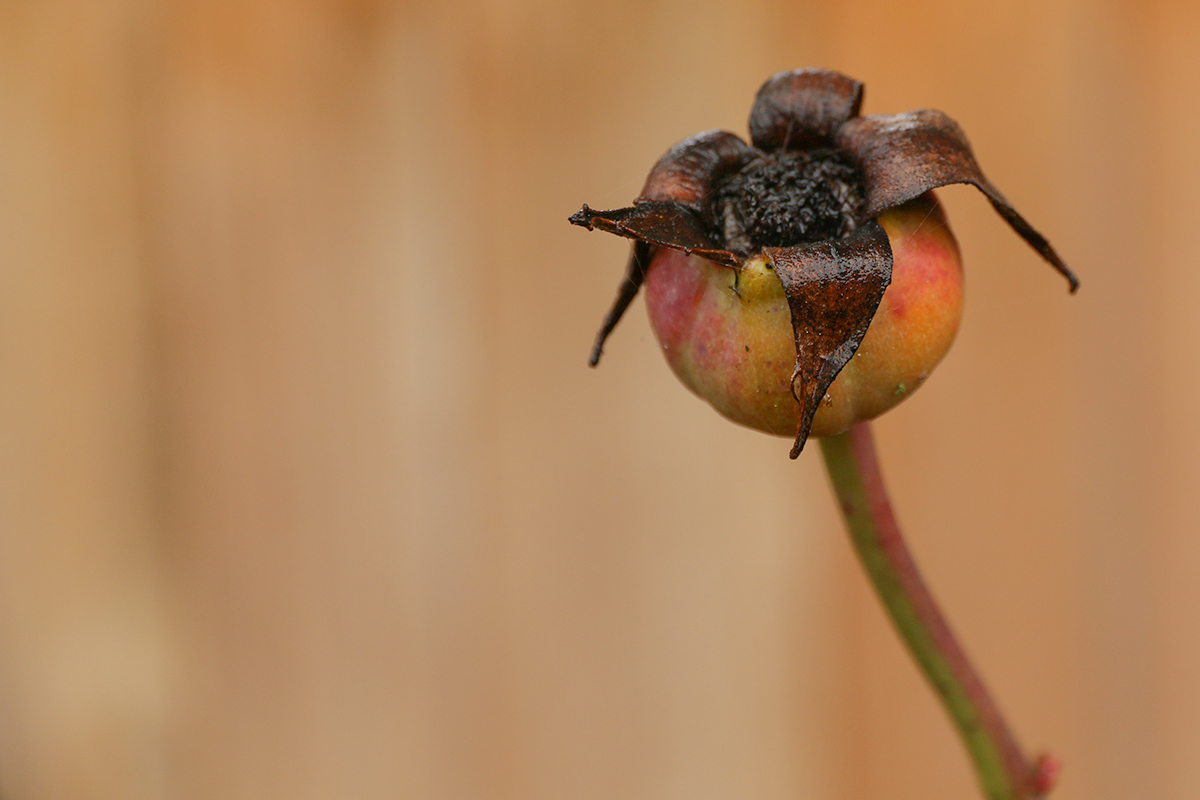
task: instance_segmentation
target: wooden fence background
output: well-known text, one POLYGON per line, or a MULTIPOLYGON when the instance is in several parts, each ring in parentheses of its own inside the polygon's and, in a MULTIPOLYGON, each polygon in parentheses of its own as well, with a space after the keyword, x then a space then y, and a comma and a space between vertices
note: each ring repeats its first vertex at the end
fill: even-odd
POLYGON ((779 69, 822 64, 866 81, 868 113, 939 107, 962 122, 992 180, 1055 242, 1084 280, 1075 298, 968 187, 942 192, 966 257, 969 297, 960 342, 920 395, 878 424, 886 471, 921 564, 1027 745, 1062 757, 1061 800, 1192 799, 1200 791, 1200 395, 1200 7, 1189 0, 942 0, 810 2, 299 0, 3 0, 0 4, 0 794, 6 799, 553 800, 898 800, 976 796, 959 744, 874 603, 842 537, 815 450, 790 463, 786 443, 727 425, 672 380, 637 304, 596 372, 583 362, 619 278, 625 245, 566 226, 579 204, 623 205, 667 145, 708 127, 741 130, 758 83, 779 69))

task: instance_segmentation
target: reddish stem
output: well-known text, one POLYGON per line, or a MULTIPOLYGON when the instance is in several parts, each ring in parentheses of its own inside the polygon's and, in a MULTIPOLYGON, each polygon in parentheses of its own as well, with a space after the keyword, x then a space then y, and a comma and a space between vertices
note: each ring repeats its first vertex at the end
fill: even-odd
POLYGON ((929 592, 903 539, 886 494, 869 423, 860 423, 843 434, 822 440, 822 448, 837 497, 858 556, 903 639, 945 705, 970 754, 985 794, 993 800, 1036 800, 1051 789, 1059 764, 1045 755, 1032 765, 1025 757, 1008 726, 929 592))

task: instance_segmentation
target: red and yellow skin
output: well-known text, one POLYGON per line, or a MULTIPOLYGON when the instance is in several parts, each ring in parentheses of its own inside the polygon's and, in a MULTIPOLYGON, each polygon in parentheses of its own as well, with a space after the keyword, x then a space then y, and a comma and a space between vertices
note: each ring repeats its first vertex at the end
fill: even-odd
MULTIPOLYGON (((796 436, 800 407, 792 392, 791 380, 796 359, 796 341, 782 284, 763 255, 747 260, 739 271, 672 249, 658 248, 650 264, 644 285, 651 326, 673 371, 682 382, 728 419, 764 432, 787 437, 796 436)), ((928 193, 882 213, 878 219, 887 233, 893 256, 891 281, 855 355, 833 381, 815 416, 810 436, 833 436, 887 411, 917 389, 946 354, 958 330, 962 309, 963 279, 959 249, 934 194, 928 193)))

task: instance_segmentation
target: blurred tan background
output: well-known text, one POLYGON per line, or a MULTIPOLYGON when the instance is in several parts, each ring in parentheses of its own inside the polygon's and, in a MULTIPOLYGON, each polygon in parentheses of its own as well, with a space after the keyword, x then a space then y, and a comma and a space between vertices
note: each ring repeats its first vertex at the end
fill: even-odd
POLYGON ((841 70, 866 82, 866 113, 938 107, 962 122, 988 175, 1057 246, 1084 280, 1077 297, 965 186, 941 192, 966 257, 969 299, 959 344, 923 391, 876 426, 893 496, 922 566, 1027 747, 1063 758, 1060 799, 1200 798, 1200 238, 1200 7, 1189 0, 1024 0, 988 5, 954 0, 743 3, 359 0, 0 1, 0 797, 494 800, 892 800, 976 797, 973 779, 951 729, 869 594, 835 515, 816 447, 791 463, 786 442, 730 426, 676 384, 656 352, 639 300, 593 372, 585 356, 619 280, 627 245, 566 225, 577 207, 627 204, 656 158, 677 139, 717 126, 743 133, 754 90, 773 71, 813 64, 841 70))

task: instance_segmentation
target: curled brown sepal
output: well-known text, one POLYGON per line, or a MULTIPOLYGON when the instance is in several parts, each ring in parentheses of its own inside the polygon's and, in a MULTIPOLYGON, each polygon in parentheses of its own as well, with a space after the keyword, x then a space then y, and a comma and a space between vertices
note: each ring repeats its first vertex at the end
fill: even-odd
POLYGON ((784 149, 803 149, 831 144, 838 130, 847 120, 858 116, 863 96, 863 83, 838 73, 821 69, 804 69, 777 73, 758 90, 749 121, 749 128, 754 146, 765 151, 784 149))
POLYGON ((603 345, 636 295, 644 281, 646 272, 651 256, 651 246, 641 241, 634 241, 625 274, 612 307, 606 316, 602 326, 596 337, 588 362, 591 367, 597 366, 603 351, 603 345))
POLYGON ((676 202, 645 201, 626 208, 603 211, 591 210, 586 204, 569 219, 570 223, 591 229, 595 228, 652 245, 677 249, 689 254, 696 254, 721 265, 732 267, 740 265, 739 257, 714 242, 707 229, 692 210, 676 202))
POLYGON ((707 224, 713 224, 711 198, 715 186, 728 176, 736 172, 760 154, 734 134, 727 131, 710 130, 688 138, 673 147, 659 159, 647 177, 641 193, 634 202, 638 204, 648 201, 674 201, 692 210, 707 224))
POLYGON ((701 256, 724 266, 737 267, 741 261, 731 252, 721 248, 714 242, 696 213, 686 206, 674 201, 644 201, 627 208, 604 211, 591 210, 586 204, 569 219, 570 223, 592 229, 598 228, 634 240, 634 245, 618 295, 598 334, 589 358, 589 365, 595 367, 598 363, 606 340, 621 318, 643 283, 652 253, 651 246, 662 246, 701 256))
POLYGON ((792 318, 797 354, 792 380, 792 392, 801 408, 796 440, 789 457, 797 458, 805 445, 816 411, 833 381, 854 355, 862 341, 891 280, 892 254, 886 231, 876 220, 870 220, 846 238, 791 247, 763 248, 783 286, 792 318))
POLYGON ((1028 223, 987 179, 979 168, 964 132, 953 119, 936 110, 922 109, 895 115, 870 115, 847 120, 836 134, 836 145, 852 159, 863 174, 867 193, 864 215, 870 217, 915 198, 927 191, 950 184, 965 183, 973 185, 985 194, 996 210, 1020 236, 1067 279, 1072 293, 1078 289, 1079 281, 1045 238, 1028 223))

